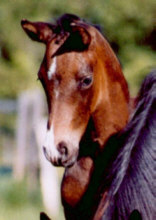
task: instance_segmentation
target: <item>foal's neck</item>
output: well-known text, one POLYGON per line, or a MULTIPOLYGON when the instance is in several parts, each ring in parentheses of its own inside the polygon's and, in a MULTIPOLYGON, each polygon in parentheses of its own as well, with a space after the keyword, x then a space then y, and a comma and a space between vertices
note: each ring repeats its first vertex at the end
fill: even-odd
POLYGON ((79 202, 82 198, 88 187, 88 185, 90 181, 94 167, 93 156, 95 155, 96 147, 96 146, 93 147, 92 137, 93 133, 93 123, 91 119, 90 121, 83 137, 80 144, 80 148, 79 157, 77 161, 72 167, 68 168, 65 169, 64 178, 63 178, 61 190, 62 200, 65 205, 67 204, 72 207, 75 207, 79 202))
MULTIPOLYGON (((62 200, 66 217, 67 220, 76 220, 81 218, 84 219, 92 219, 100 201, 102 197, 101 196, 105 191, 106 195, 109 187, 109 183, 105 184, 105 178, 107 175, 107 170, 114 159, 115 155, 117 155, 117 146, 116 135, 110 138, 105 147, 102 151, 97 152, 97 146, 98 144, 94 142, 90 143, 90 145, 86 146, 92 150, 92 152, 89 156, 82 148, 82 153, 87 154, 79 159, 71 168, 66 168, 64 176, 62 183, 62 200), (104 183, 104 185, 101 187, 101 183, 104 183)), ((85 141, 80 144, 84 144, 83 147, 85 147, 85 141)))

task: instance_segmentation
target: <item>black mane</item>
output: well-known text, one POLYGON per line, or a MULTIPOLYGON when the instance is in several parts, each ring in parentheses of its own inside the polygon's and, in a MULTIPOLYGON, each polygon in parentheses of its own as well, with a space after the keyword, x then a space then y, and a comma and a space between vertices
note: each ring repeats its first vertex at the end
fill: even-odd
POLYGON ((140 90, 138 100, 137 106, 135 110, 134 115, 121 136, 122 146, 116 160, 113 163, 110 170, 108 180, 112 183, 109 192, 108 200, 110 201, 109 207, 103 216, 102 220, 118 220, 122 219, 127 220, 130 216, 133 211, 136 210, 142 215, 142 219, 149 220, 153 220, 156 201, 154 194, 154 167, 156 155, 155 156, 156 138, 156 71, 152 71, 145 79, 140 90))
POLYGON ((54 32, 57 33, 70 32, 71 30, 71 23, 76 22, 76 23, 80 23, 80 22, 84 24, 84 25, 88 25, 87 24, 92 26, 96 28, 97 30, 101 32, 101 26, 97 24, 96 25, 94 24, 88 23, 86 20, 82 19, 76 15, 72 14, 67 14, 69 13, 65 14, 60 17, 56 20, 56 23, 54 32))

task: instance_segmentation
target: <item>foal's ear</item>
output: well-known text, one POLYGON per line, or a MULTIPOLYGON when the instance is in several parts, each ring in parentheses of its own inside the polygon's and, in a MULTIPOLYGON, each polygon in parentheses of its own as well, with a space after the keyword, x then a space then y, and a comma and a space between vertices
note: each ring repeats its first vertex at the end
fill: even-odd
POLYGON ((69 30, 64 30, 68 32, 68 36, 64 42, 58 49, 54 54, 53 56, 59 55, 65 53, 65 52, 78 51, 83 51, 87 49, 91 41, 91 36, 87 29, 85 27, 77 25, 72 25, 74 26, 70 26, 69 30))
MULTIPOLYGON (((75 23, 73 23, 72 25, 71 23, 72 30, 71 34, 71 38, 74 38, 75 35, 75 38, 79 39, 79 43, 81 43, 83 47, 87 48, 89 45, 91 41, 91 36, 87 29, 87 28, 82 25, 75 25, 75 23)), ((75 43, 77 43, 76 41, 75 43)))
POLYGON ((31 22, 25 19, 24 18, 21 22, 22 27, 24 30, 32 40, 38 41, 41 42, 46 43, 52 38, 54 26, 53 25, 49 23, 39 22, 31 22))

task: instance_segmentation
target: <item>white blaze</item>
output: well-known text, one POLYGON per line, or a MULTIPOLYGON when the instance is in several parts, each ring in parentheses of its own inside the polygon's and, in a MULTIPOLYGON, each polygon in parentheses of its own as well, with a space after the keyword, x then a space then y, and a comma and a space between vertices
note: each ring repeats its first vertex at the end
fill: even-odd
POLYGON ((58 159, 59 153, 56 147, 54 139, 54 133, 53 124, 50 129, 51 130, 47 130, 46 138, 44 144, 45 149, 46 147, 47 154, 51 157, 56 159, 57 157, 58 159))
POLYGON ((57 64, 56 60, 57 62, 56 57, 54 57, 50 67, 47 74, 48 74, 48 79, 51 80, 53 75, 54 75, 56 71, 57 64))

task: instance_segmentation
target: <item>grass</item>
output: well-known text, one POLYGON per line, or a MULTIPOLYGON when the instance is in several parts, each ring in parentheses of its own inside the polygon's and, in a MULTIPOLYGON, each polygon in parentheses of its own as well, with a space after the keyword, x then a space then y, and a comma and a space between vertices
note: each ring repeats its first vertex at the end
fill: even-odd
MULTIPOLYGON (((28 187, 27 186, 26 181, 19 183, 14 180, 11 176, 0 176, 0 220, 39 220, 39 215, 41 211, 45 211, 45 209, 43 206, 39 186, 36 187, 35 191, 28 191, 28 187)), ((60 211, 60 216, 55 220, 59 220, 63 219, 63 215, 60 211)))
POLYGON ((43 210, 43 207, 40 194, 39 187, 34 191, 36 192, 28 192, 26 184, 26 182, 23 182, 19 183, 15 181, 9 176, 1 176, 0 179, 0 220, 32 220, 38 220, 39 216, 40 210, 43 210))

